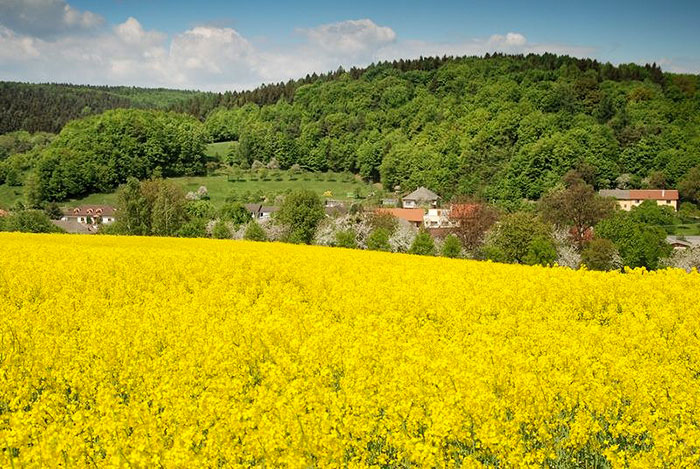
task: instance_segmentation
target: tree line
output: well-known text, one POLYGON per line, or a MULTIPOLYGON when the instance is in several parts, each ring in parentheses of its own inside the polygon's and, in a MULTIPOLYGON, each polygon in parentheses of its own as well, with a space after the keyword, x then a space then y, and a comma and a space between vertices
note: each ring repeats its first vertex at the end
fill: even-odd
POLYGON ((58 133, 69 121, 103 112, 110 109, 128 108, 165 109, 200 93, 194 91, 129 87, 118 87, 60 84, 35 84, 12 82, 0 82, 0 134, 23 130, 34 133, 40 131, 58 133))

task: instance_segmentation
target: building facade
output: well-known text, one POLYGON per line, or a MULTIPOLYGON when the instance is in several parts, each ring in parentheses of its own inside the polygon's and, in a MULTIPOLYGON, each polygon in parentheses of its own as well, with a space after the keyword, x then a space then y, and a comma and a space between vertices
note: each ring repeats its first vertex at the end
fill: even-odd
POLYGON ((598 193, 604 197, 612 197, 616 199, 621 209, 628 211, 647 200, 654 200, 658 205, 671 207, 676 212, 678 208, 679 195, 677 190, 665 190, 661 189, 647 190, 626 190, 614 189, 612 190, 602 190, 598 193))

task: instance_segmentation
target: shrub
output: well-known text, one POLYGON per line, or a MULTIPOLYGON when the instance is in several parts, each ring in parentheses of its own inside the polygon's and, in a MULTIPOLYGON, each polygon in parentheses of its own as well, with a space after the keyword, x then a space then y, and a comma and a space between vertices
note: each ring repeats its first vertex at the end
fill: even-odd
POLYGON ((581 263, 591 270, 598 270, 605 271, 615 269, 615 258, 617 254, 617 250, 613 242, 607 239, 596 238, 588 242, 581 254, 581 263))
POLYGON ((390 235, 389 231, 385 228, 375 228, 370 234, 367 240, 367 248, 370 250, 381 251, 385 251, 389 252, 391 249, 389 242, 390 235))
POLYGON ((462 245, 458 238, 453 234, 449 234, 445 239, 443 244, 441 253, 443 257, 454 258, 460 257, 462 249, 462 245))
POLYGON ((228 225, 225 221, 219 220, 214 225, 212 232, 212 236, 217 239, 231 239, 231 232, 228 225))
POLYGON ((411 254, 433 256, 436 254, 436 250, 434 242, 430 234, 426 231, 420 231, 413 242, 408 252, 411 254))
POLYGON ((267 236, 264 230, 258 223, 254 221, 250 221, 247 226, 244 235, 244 240, 257 241, 267 241, 267 236))
POLYGON ((349 248, 353 249, 357 247, 356 233, 351 229, 336 232, 335 237, 335 245, 338 247, 349 248))

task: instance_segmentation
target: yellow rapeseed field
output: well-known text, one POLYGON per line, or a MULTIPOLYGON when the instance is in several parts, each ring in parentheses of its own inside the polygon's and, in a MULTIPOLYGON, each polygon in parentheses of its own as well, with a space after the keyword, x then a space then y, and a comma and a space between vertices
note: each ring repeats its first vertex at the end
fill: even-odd
POLYGON ((0 467, 365 467, 689 467, 700 463, 700 274, 679 271, 598 273, 270 243, 95 236, 0 234, 0 467))

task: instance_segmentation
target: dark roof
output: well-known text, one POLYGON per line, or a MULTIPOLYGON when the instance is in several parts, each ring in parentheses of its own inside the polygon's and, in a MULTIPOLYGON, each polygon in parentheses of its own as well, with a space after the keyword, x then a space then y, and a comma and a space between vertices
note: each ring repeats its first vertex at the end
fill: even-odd
POLYGON ((439 199, 438 195, 430 190, 424 187, 419 187, 419 188, 407 195, 403 197, 404 200, 427 201, 435 201, 439 199))
POLYGON ((95 234, 98 230, 91 225, 80 223, 74 220, 51 220, 54 225, 62 229, 68 233, 77 234, 95 234))
POLYGON ((679 195, 677 190, 627 190, 613 189, 611 190, 603 190, 599 191, 599 195, 606 197, 613 197, 619 200, 679 200, 679 195))

